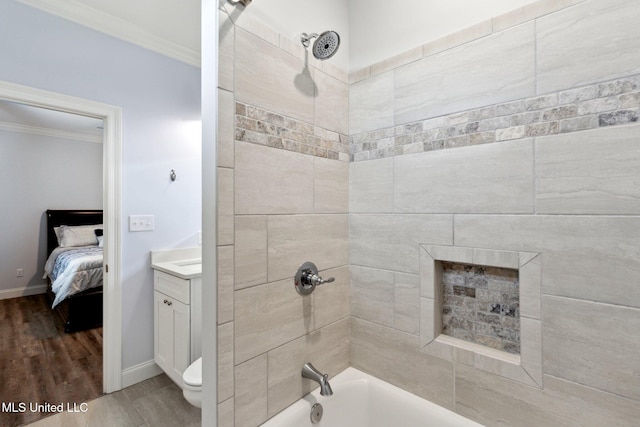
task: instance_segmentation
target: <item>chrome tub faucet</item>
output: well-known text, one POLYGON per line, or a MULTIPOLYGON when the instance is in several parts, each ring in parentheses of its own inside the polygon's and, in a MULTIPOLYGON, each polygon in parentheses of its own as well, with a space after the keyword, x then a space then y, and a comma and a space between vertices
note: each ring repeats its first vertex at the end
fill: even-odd
POLYGON ((316 382, 320 385, 320 394, 323 396, 332 396, 333 392, 329 383, 327 374, 323 374, 316 369, 311 363, 308 362, 303 365, 302 371, 302 377, 310 379, 316 382))

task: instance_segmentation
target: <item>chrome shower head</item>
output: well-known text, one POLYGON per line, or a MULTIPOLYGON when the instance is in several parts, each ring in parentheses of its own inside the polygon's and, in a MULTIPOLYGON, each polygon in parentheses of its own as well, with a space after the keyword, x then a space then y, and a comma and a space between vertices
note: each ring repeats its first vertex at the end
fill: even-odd
POLYGON ((318 59, 325 60, 332 57, 336 52, 340 44, 340 37, 338 33, 334 31, 325 31, 319 35, 316 33, 308 34, 303 32, 301 36, 301 41, 304 47, 309 47, 311 38, 316 38, 312 48, 313 55, 318 59))

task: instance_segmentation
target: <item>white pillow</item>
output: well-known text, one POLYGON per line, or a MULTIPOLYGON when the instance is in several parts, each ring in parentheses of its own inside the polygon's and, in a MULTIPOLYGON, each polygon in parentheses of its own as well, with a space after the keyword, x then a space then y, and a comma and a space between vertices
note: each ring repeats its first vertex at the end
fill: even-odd
POLYGON ((98 241, 94 229, 104 228, 102 224, 97 225, 70 226, 62 225, 60 229, 62 237, 60 241, 60 246, 63 247, 86 246, 93 245, 97 245, 98 241))
POLYGON ((62 238, 62 230, 61 226, 57 226, 59 227, 54 227, 54 231, 57 239, 58 245, 59 246, 61 246, 62 238))

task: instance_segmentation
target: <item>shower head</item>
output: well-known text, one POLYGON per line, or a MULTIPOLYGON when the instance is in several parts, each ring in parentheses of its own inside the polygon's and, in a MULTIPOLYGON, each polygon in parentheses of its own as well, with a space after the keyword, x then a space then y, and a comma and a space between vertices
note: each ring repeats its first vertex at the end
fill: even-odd
POLYGON ((318 59, 323 60, 331 58, 336 52, 340 44, 340 37, 338 33, 330 30, 324 32, 319 35, 316 33, 308 34, 303 32, 301 36, 301 41, 304 47, 309 47, 311 38, 316 38, 312 48, 313 55, 318 59))

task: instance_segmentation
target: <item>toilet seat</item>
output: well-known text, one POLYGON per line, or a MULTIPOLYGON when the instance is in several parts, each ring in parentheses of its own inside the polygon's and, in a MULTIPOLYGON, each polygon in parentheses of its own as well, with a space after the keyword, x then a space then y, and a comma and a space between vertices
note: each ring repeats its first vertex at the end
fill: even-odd
POLYGON ((202 402, 202 358, 199 358, 191 364, 183 373, 183 395, 188 402, 194 406, 201 408, 202 402))
POLYGON ((195 361, 184 371, 183 376, 183 381, 184 385, 192 389, 195 388, 202 388, 202 358, 200 357, 195 361))

